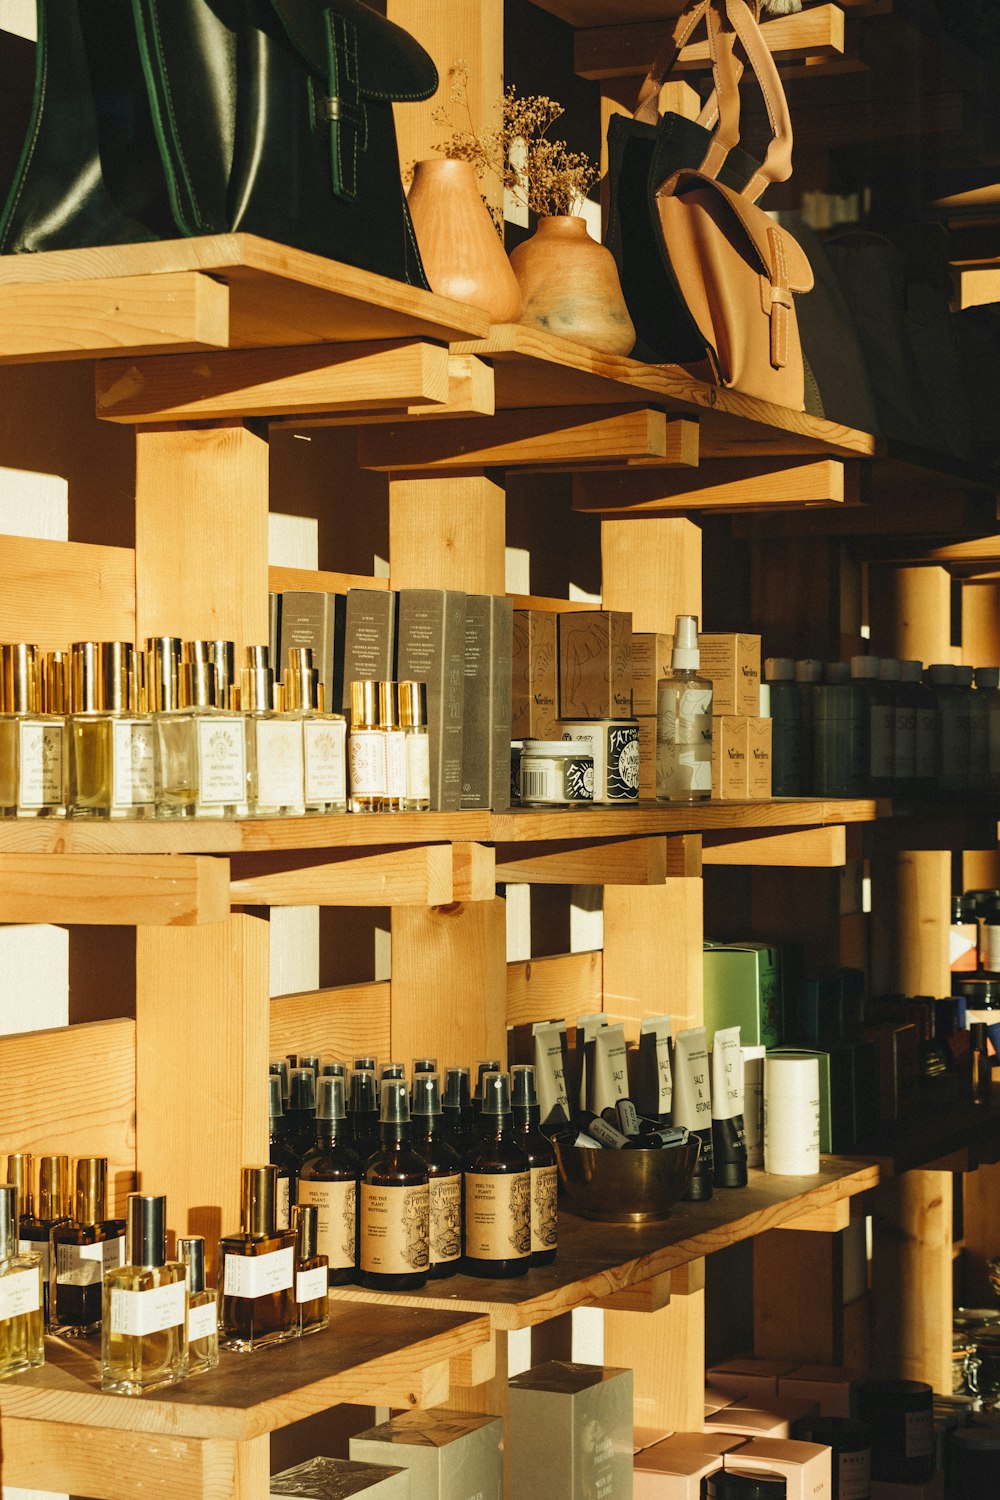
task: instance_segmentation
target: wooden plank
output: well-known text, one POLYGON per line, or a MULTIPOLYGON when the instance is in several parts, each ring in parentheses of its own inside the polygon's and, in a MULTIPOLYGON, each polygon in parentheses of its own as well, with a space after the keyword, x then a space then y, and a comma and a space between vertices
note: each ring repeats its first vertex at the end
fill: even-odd
POLYGON ((359 854, 333 850, 318 863, 308 857, 292 861, 280 856, 267 860, 268 870, 231 880, 230 898, 234 906, 383 906, 443 904, 453 900, 452 851, 446 844, 414 845, 359 854))
POLYGON ((0 1096, 0 1139, 9 1148, 34 1154, 99 1155, 109 1158, 109 1205, 113 1213, 124 1213, 126 1194, 135 1188, 135 1024, 130 1020, 113 1020, 0 1037, 0 1074, 5 1080, 0 1096))
POLYGON ((452 1385, 467 1386, 479 1386, 493 1380, 497 1373, 497 1341, 504 1336, 496 1332, 489 1340, 450 1362, 450 1381, 452 1385))
POLYGON ((990 1283, 987 1262, 996 1255, 1000 1237, 1000 1164, 981 1164, 976 1171, 965 1176, 962 1183, 963 1197, 963 1242, 961 1268, 960 1302, 967 1306, 992 1306, 994 1294, 990 1283))
POLYGON ((982 584, 974 588, 962 587, 962 627, 963 659, 967 664, 985 666, 1000 665, 1000 588, 995 583, 990 585, 982 584))
POLYGON ((668 1305, 671 1299, 671 1272, 666 1272, 623 1290, 609 1297, 597 1300, 593 1305, 608 1311, 619 1312, 653 1313, 668 1305))
POLYGON ((704 1290, 706 1285, 706 1263, 704 1258, 688 1261, 671 1271, 671 1297, 689 1296, 704 1290))
POLYGON ((668 514, 675 511, 766 509, 782 507, 842 505, 857 489, 856 468, 831 459, 803 460, 782 464, 773 459, 705 460, 692 475, 659 471, 628 471, 603 475, 596 473, 575 475, 573 479, 573 509, 583 512, 617 516, 668 514))
POLYGON ((387 981, 328 988, 273 997, 270 1006, 270 1056, 280 1057, 290 1052, 333 1056, 347 1060, 369 1049, 382 1058, 390 1054, 390 989, 387 981))
POLYGON ((466 901, 493 900, 496 895, 496 861, 494 849, 475 843, 456 842, 451 847, 453 901, 466 901))
POLYGON ((228 914, 228 861, 207 857, 168 855, 93 855, 68 853, 60 855, 0 854, 0 921, 15 923, 73 923, 90 925, 189 926, 224 921, 228 914))
POLYGON ((625 1021, 627 1037, 636 1038, 642 1018, 667 1012, 673 1015, 675 1030, 702 1023, 702 881, 676 879, 661 887, 607 887, 604 898, 604 1010, 625 1021))
POLYGON ((139 276, 61 283, 54 286, 18 285, 6 287, 0 305, 0 362, 12 363, 100 357, 126 349, 139 354, 168 349, 178 352, 196 349, 226 348, 230 338, 228 288, 204 275, 177 273, 151 278, 139 276))
MULTIPOLYGON (((646 73, 663 46, 665 30, 662 23, 653 22, 645 24, 623 24, 591 28, 577 32, 574 41, 574 71, 582 77, 594 80, 618 76, 640 76, 646 73)), ((838 56, 844 53, 844 15, 839 5, 820 4, 802 11, 762 22, 760 31, 777 62, 838 56)), ((712 67, 707 38, 686 44, 673 67, 676 72, 705 73, 712 67)))
POLYGON ((705 835, 702 858, 705 865, 753 866, 837 867, 845 865, 847 854, 846 827, 833 825, 812 829, 774 832, 763 835, 747 835, 742 832, 705 835))
POLYGON ((236 1445, 231 1442, 210 1442, 189 1438, 165 1438, 153 1444, 145 1433, 57 1421, 37 1421, 5 1415, 3 1423, 3 1468, 5 1485, 28 1489, 60 1490, 92 1496, 92 1500, 133 1500, 140 1481, 143 1495, 181 1500, 232 1500, 236 1478, 236 1445))
POLYGON ((1000 301, 1000 267, 990 266, 952 268, 952 311, 962 311, 976 306, 989 305, 1000 301))
POLYGON ((782 1229, 823 1233, 835 1233, 848 1227, 851 1215, 851 1203, 845 1199, 821 1209, 811 1210, 787 1222, 782 1229))
POLYGON ((505 590, 505 491, 492 477, 471 475, 393 480, 390 484, 389 507, 389 543, 391 586, 396 589, 411 587, 456 589, 471 593, 502 594, 505 590))
POLYGON ((507 970, 506 1023, 512 1025, 555 1019, 567 1020, 602 1008, 602 980, 603 958, 601 950, 508 963, 507 970))
POLYGON ((909 1171, 881 1186, 873 1201, 872 1289, 874 1312, 872 1347, 872 1375, 927 1381, 936 1391, 950 1388, 952 1312, 952 1178, 947 1172, 909 1171))
POLYGON ((391 1052, 394 1057, 436 1056, 440 1067, 486 1057, 504 1057, 506 972, 505 949, 505 905, 500 899, 433 907, 397 907, 392 910, 391 1052), (433 1007, 426 1004, 427 995, 435 997, 433 1007))
MULTIPOLYGON (((395 421, 425 421, 473 415, 492 416, 496 408, 493 371, 485 361, 466 355, 449 355, 447 370, 447 396, 440 404, 416 404, 391 410, 395 421)), ((387 412, 360 411, 285 416, 274 420, 273 426, 299 429, 376 423, 386 421, 387 412)))
POLYGON ((950 906, 952 883, 952 851, 909 850, 876 855, 872 861, 872 984, 874 993, 899 993, 909 995, 944 995, 950 992, 949 946, 950 906))
POLYGON ((840 1235, 793 1232, 779 1233, 775 1229, 756 1238, 754 1244, 753 1298, 754 1302, 754 1354, 761 1359, 795 1360, 805 1364, 841 1364, 842 1352, 843 1247, 840 1235))
POLYGON ((655 1313, 623 1312, 606 1314, 604 1336, 604 1361, 608 1366, 633 1368, 634 1424, 664 1430, 701 1431, 704 1423, 705 1295, 703 1291, 673 1301, 655 1313))
POLYGON ((135 555, 131 549, 5 535, 0 538, 0 555, 3 561, 3 586, 0 590, 0 637, 7 641, 22 640, 35 642, 41 650, 65 649, 70 642, 83 639, 135 640, 135 555))
POLYGON ((343 411, 390 409, 401 406, 443 403, 448 399, 448 355, 446 349, 419 340, 373 344, 341 344, 267 350, 228 350, 214 354, 103 361, 96 366, 96 414, 103 419, 132 424, 343 411))
POLYGON ((602 594, 604 608, 631 610, 635 632, 673 632, 677 613, 691 613, 701 618, 701 530, 693 523, 683 519, 643 519, 626 521, 606 520, 601 522, 602 594))
POLYGON ((558 613, 566 611, 585 611, 593 609, 593 604, 588 601, 565 600, 543 596, 515 594, 510 594, 513 608, 517 610, 539 610, 558 613))
MULTIPOLYGON (((675 841, 655 837, 570 846, 532 846, 530 853, 522 852, 523 846, 500 846, 497 851, 497 880, 502 881, 564 885, 581 884, 612 885, 662 885, 668 874, 668 850, 675 841)), ((686 843, 673 862, 681 864, 680 870, 671 869, 669 874, 684 873, 686 843)))
POLYGON ((353 587, 375 590, 388 590, 389 582, 387 578, 320 570, 302 569, 271 565, 268 570, 268 587, 271 592, 294 591, 299 590, 341 593, 353 587))

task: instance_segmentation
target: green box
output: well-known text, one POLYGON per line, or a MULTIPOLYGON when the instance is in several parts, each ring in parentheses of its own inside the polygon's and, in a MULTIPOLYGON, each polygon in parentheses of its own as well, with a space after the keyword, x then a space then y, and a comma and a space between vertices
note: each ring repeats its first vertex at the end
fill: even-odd
POLYGON ((762 1045, 769 1049, 779 1046, 783 1039, 783 1011, 781 950, 777 946, 751 942, 731 943, 706 942, 704 948, 704 1010, 707 1044, 710 1050, 716 1029, 740 1025, 742 1045, 762 1045))

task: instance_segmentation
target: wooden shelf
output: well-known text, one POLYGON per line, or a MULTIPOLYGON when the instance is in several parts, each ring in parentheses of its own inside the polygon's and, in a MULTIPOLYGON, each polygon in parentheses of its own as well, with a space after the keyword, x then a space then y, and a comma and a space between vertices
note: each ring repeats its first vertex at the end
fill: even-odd
POLYGON ((970 1103, 949 1109, 924 1108, 907 1121, 887 1126, 865 1154, 866 1159, 876 1160, 883 1178, 913 1170, 941 1168, 952 1171, 971 1171, 981 1164, 1000 1160, 1000 1096, 994 1104, 976 1106, 970 1103))
POLYGON ((330 1296, 345 1302, 360 1300, 385 1306, 428 1306, 488 1314, 495 1328, 510 1330, 529 1327, 577 1307, 593 1304, 711 1253, 871 1189, 879 1183, 878 1167, 828 1156, 816 1177, 788 1178, 751 1171, 748 1189, 717 1190, 708 1204, 677 1204, 666 1221, 650 1225, 599 1224, 569 1214, 560 1200, 559 1251, 552 1266, 533 1268, 525 1277, 492 1283, 459 1275, 413 1294, 374 1293, 355 1288, 333 1289, 330 1296))

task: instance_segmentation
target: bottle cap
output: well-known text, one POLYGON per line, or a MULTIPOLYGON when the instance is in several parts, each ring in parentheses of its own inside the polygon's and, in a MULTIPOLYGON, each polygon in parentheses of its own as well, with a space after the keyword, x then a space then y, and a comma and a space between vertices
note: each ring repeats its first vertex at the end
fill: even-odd
POLYGON ((481 1114, 486 1117, 500 1118, 511 1114, 510 1078, 506 1072, 488 1072, 482 1080, 482 1095, 481 1114))
POLYGON ((409 1094, 405 1079, 387 1078, 381 1084, 380 1124, 398 1125, 408 1123, 410 1119, 409 1094))
POLYGON ((379 724, 377 696, 378 684, 372 681, 362 680, 353 680, 350 686, 351 712, 351 724, 353 729, 370 728, 377 728, 379 724))
POLYGON ((901 680, 908 683, 920 683, 923 669, 921 661, 904 659, 900 662, 901 674, 901 680))
POLYGON ((766 658, 764 664, 765 676, 768 682, 777 681, 792 681, 795 676, 795 662, 789 658, 766 658))
POLYGON ((794 677, 797 682, 808 683, 820 682, 823 677, 823 663, 819 660, 806 658, 794 661, 794 677))
POLYGON ((435 1072, 422 1072, 414 1076, 412 1110, 413 1116, 436 1117, 441 1116, 442 1110, 439 1075, 435 1072))
POLYGON ((988 1043, 988 1024, 984 1022, 972 1022, 969 1028, 970 1036, 970 1043, 973 1050, 986 1050, 988 1043))
POLYGON ((406 1074, 405 1065, 398 1062, 389 1062, 381 1064, 378 1070, 378 1075, 380 1084, 387 1079, 400 1079, 405 1080, 406 1074))
POLYGON ((416 1058, 412 1060, 411 1074, 415 1080, 418 1074, 438 1073, 438 1069, 437 1060, 433 1058, 416 1058))
POLYGON ((274 708, 274 677, 270 668, 256 667, 243 667, 240 674, 240 707, 242 712, 268 712, 274 708))
POLYGON ((671 658, 672 668, 683 670, 694 670, 700 666, 700 652, 698 634, 698 618, 693 615, 677 615, 675 621, 674 640, 671 658))
POLYGON ((927 672, 930 682, 936 686, 953 684, 955 680, 953 673, 955 669, 950 663, 937 663, 929 666, 927 672))
POLYGON ((389 681, 378 681, 378 706, 379 722, 382 727, 387 729, 398 728, 399 722, 397 683, 389 681))
POLYGON ((132 683, 134 668, 134 651, 131 642, 123 641, 102 642, 100 648, 103 707, 112 713, 121 714, 129 712, 133 705, 133 694, 132 683))
POLYGON ((340 1060, 332 1059, 323 1064, 321 1070, 321 1076, 336 1077, 344 1080, 346 1088, 347 1071, 347 1064, 340 1060))
POLYGON ((471 1103, 470 1088, 470 1069, 463 1066, 449 1066, 445 1071, 445 1081, 443 1105, 448 1108, 468 1109, 471 1103))
POLYGON ((374 1055, 358 1056, 353 1061, 352 1066, 354 1070, 365 1070, 375 1072, 377 1071, 378 1061, 374 1055))
POLYGON ((218 679, 214 663, 199 660, 190 662, 182 662, 179 669, 179 700, 181 708, 196 707, 219 707, 218 679))
POLYGON ((538 1104, 534 1065, 517 1064, 511 1070, 511 1102, 513 1108, 535 1108, 538 1104))
POLYGON ((6 1174, 5 1181, 15 1186, 18 1193, 19 1215, 33 1215, 32 1156, 28 1153, 9 1154, 6 1159, 6 1174))
POLYGON ((89 1225, 100 1223, 106 1216, 107 1158, 87 1157, 77 1160, 74 1217, 79 1224, 89 1225))
POLYGON ((19 1216, 20 1212, 17 1187, 11 1183, 5 1183, 0 1186, 0 1260, 8 1259, 17 1253, 19 1244, 19 1216))
POLYGON ((319 672, 313 665, 313 649, 306 647, 291 647, 288 653, 288 660, 283 679, 285 690, 285 705, 288 710, 314 710, 318 709, 319 689, 319 672))
POLYGON ((49 1155, 38 1158, 38 1215, 44 1222, 67 1218, 70 1212, 70 1182, 69 1157, 61 1155, 49 1155))
POLYGON ((880 658, 879 671, 880 681, 900 681, 902 677, 902 660, 891 658, 880 658))
POLYGON ((133 1266, 155 1267, 162 1266, 166 1259, 166 1197, 162 1195, 146 1195, 132 1192, 127 1198, 125 1249, 126 1264, 133 1266))
POLYGON ((167 637, 149 637, 146 641, 145 678, 146 682, 147 710, 152 711, 164 711, 176 709, 180 702, 179 694, 181 642, 179 638, 167 637))
POLYGON ((189 1293, 196 1293, 204 1291, 206 1286, 205 1241, 201 1235, 177 1238, 177 1259, 186 1266, 189 1293))
POLYGON ((398 683, 399 709, 399 723, 404 728, 425 727, 427 723, 427 691, 425 682, 406 681, 398 683))
POLYGON ((70 664, 67 653, 60 651, 46 652, 40 666, 39 705, 43 713, 65 714, 69 707, 69 686, 70 664))
POLYGON ((310 1068, 293 1068, 290 1073, 289 1084, 289 1099, 288 1104, 289 1112, 293 1110, 314 1113, 316 1108, 316 1073, 310 1068))
POLYGON ((831 685, 844 685, 849 683, 851 679, 851 669, 847 662, 827 662, 824 672, 826 682, 831 685))
POLYGON ((856 680, 877 680, 879 676, 881 663, 879 657, 858 655, 850 658, 850 670, 852 678, 856 680))
POLYGON ((378 1096, 375 1073, 368 1069, 355 1069, 350 1076, 349 1107, 351 1113, 370 1113, 378 1108, 378 1096))
POLYGON ((268 1075, 269 1120, 273 1121, 282 1117, 284 1113, 282 1095, 282 1082, 279 1075, 273 1072, 268 1075))
POLYGON ((317 1120, 330 1121, 339 1121, 346 1119, 346 1090, 345 1079, 341 1076, 333 1076, 325 1075, 318 1080, 316 1115, 317 1120))
POLYGON ((3 701, 5 713, 30 714, 38 711, 38 679, 36 646, 28 643, 13 643, 2 646, 3 701))
POLYGON ((314 1073, 319 1077, 320 1067, 320 1058, 318 1054, 299 1054, 297 1062, 298 1068, 311 1068, 314 1073))
POLYGON ((498 1073, 501 1069, 500 1059, 490 1059, 477 1062, 477 1080, 475 1092, 475 1100, 481 1103, 483 1096, 484 1077, 489 1073, 498 1073))
POLYGON ((241 1230, 245 1234, 272 1238, 276 1232, 276 1199, 277 1167, 271 1164, 244 1166, 241 1173, 241 1230))
POLYGON ((278 1077, 281 1085, 281 1096, 283 1101, 288 1100, 289 1088, 289 1066, 286 1059, 277 1059, 271 1061, 269 1065, 269 1073, 278 1077))
POLYGON ((996 689, 1000 684, 1000 668, 994 667, 976 667, 975 672, 975 684, 977 688, 989 690, 996 689))
MULTIPOLYGON (((230 640, 212 640, 201 639, 185 642, 182 649, 182 661, 201 661, 215 666, 220 702, 228 705, 230 692, 236 680, 236 662, 235 643, 230 640)), ((247 664, 268 666, 268 647, 245 648, 263 653, 263 661, 256 658, 247 664)))
POLYGON ((973 668, 970 666, 961 665, 953 667, 953 681, 959 686, 965 688, 971 688, 973 684, 973 668))
POLYGON ((299 1260, 315 1258, 318 1252, 318 1207, 314 1204, 296 1205, 291 1209, 292 1227, 296 1236, 296 1253, 299 1260))
POLYGON ((101 644, 93 641, 71 643, 71 676, 70 709, 73 714, 92 714, 102 711, 105 707, 101 644))

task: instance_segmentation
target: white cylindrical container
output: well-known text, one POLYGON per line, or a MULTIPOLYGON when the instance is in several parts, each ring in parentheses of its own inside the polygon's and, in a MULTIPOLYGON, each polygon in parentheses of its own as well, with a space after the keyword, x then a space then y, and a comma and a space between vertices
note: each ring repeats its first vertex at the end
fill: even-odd
POLYGON ((820 1163, 820 1097, 818 1060, 814 1057, 790 1057, 767 1055, 764 1064, 764 1171, 777 1175, 810 1175, 818 1172, 820 1163))

